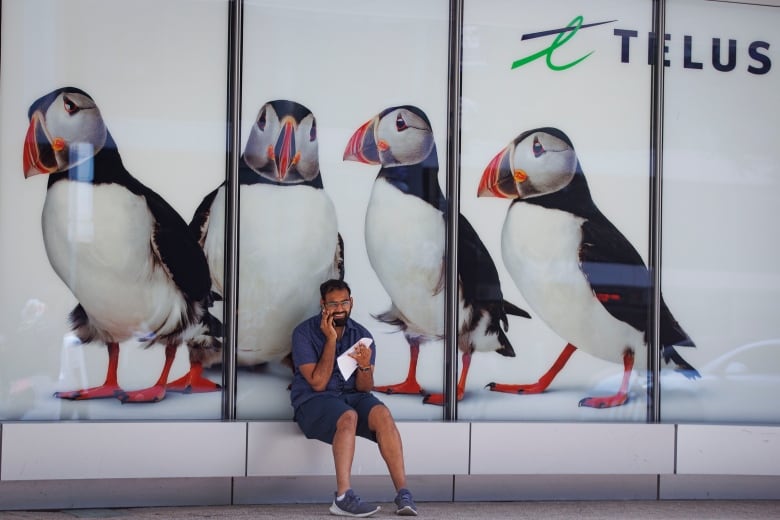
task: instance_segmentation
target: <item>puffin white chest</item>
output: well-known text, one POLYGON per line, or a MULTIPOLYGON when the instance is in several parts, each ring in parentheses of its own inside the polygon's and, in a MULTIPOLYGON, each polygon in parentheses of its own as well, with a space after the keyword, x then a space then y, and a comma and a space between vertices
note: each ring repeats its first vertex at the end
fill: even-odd
POLYGON ((563 339, 581 349, 603 359, 617 362, 621 361, 623 352, 628 348, 634 350, 643 344, 643 335, 637 330, 612 316, 599 301, 580 267, 579 250, 582 237, 581 227, 583 219, 566 212, 541 207, 531 204, 517 203, 512 205, 507 215, 502 234, 502 252, 505 265, 520 291, 542 320, 563 339))
POLYGON ((161 266, 153 260, 151 241, 154 221, 143 197, 133 194, 123 187, 115 184, 94 185, 82 182, 60 181, 48 188, 42 216, 43 237, 48 257, 53 268, 70 289, 87 312, 94 327, 107 331, 110 336, 119 341, 133 337, 147 337, 150 333, 171 332, 159 328, 167 322, 173 327, 172 316, 180 315, 185 303, 178 289, 161 266))
POLYGON ((382 178, 378 178, 374 184, 366 216, 365 236, 367 251, 371 265, 396 307, 411 321, 410 328, 431 334, 441 334, 443 330, 443 265, 445 242, 445 221, 440 211, 416 196, 403 193, 382 178))
MULTIPOLYGON (((319 285, 327 279, 339 276, 334 262, 338 243, 338 225, 334 206, 324 190, 305 186, 278 186, 262 184, 240 186, 241 205, 239 248, 239 307, 249 312, 238 312, 238 362, 243 365, 252 365, 282 358, 290 351, 290 333, 296 325, 318 311, 319 285)), ((218 278, 221 287, 221 271, 215 271, 214 264, 221 266, 222 232, 224 209, 224 189, 220 189, 212 205, 206 248, 213 277, 218 278), (219 250, 219 262, 214 259, 219 250)))

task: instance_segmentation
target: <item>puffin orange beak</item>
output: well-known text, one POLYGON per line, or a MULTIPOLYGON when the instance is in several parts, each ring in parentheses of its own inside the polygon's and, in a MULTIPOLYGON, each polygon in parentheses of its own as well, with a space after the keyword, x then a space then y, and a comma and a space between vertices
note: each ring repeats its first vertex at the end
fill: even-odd
POLYGON ((478 188, 477 193, 478 197, 518 198, 519 194, 516 183, 524 181, 526 177, 524 172, 519 171, 517 176, 511 171, 509 160, 509 146, 497 154, 490 162, 483 172, 478 188))
POLYGON ((274 151, 274 156, 277 162, 278 176, 279 180, 284 180, 290 168, 298 162, 300 155, 296 152, 295 141, 295 126, 293 121, 288 119, 283 124, 274 151))
POLYGON ((39 112, 35 112, 31 117, 29 126, 26 133, 23 152, 23 169, 25 178, 38 174, 48 174, 58 171, 58 166, 55 155, 55 151, 60 151, 64 149, 66 145, 63 139, 57 137, 52 144, 42 122, 42 116, 39 112))
POLYGON ((379 149, 385 150, 388 148, 386 143, 377 143, 374 136, 374 130, 377 118, 370 120, 357 129, 350 139, 344 152, 343 160, 348 161, 354 161, 373 165, 377 165, 381 164, 379 156, 379 149))

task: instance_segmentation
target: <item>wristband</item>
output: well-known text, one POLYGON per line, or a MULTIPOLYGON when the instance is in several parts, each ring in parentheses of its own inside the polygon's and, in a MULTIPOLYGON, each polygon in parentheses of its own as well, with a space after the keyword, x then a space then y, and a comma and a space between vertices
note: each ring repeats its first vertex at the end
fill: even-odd
POLYGON ((362 372, 367 372, 371 370, 371 366, 363 367, 358 366, 358 370, 360 370, 362 372))

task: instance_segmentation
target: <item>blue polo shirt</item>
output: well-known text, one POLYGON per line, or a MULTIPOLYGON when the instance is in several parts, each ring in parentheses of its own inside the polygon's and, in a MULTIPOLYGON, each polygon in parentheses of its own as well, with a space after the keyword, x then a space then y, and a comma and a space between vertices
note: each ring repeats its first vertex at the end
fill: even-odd
MULTIPOLYGON (((294 409, 304 402, 316 396, 328 394, 337 396, 342 393, 355 391, 357 371, 352 374, 347 380, 344 379, 335 361, 333 371, 325 390, 318 392, 313 389, 299 371, 298 366, 310 363, 317 363, 322 354, 326 339, 320 328, 321 315, 317 314, 298 325, 294 330, 292 336, 292 358, 294 366, 294 376, 291 388, 291 403, 294 409)), ((346 322, 342 337, 336 341, 336 358, 350 348, 362 338, 373 338, 370 332, 364 327, 350 318, 346 322)), ((371 364, 375 364, 376 346, 372 340, 371 349, 371 364)))

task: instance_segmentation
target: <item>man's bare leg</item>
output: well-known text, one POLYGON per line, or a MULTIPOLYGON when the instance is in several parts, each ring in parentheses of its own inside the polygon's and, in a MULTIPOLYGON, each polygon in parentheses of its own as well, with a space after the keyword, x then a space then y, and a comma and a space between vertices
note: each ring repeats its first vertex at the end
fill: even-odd
POLYGON ((337 496, 343 495, 347 490, 351 488, 351 471, 355 450, 355 442, 357 423, 357 413, 350 410, 342 414, 337 422, 336 429, 332 444, 332 448, 335 466, 337 486, 337 496))
POLYGON ((388 408, 383 405, 377 405, 372 408, 369 414, 368 423, 371 430, 375 432, 381 455, 385 461, 392 481, 397 491, 406 487, 406 476, 404 464, 402 441, 394 420, 388 408))

